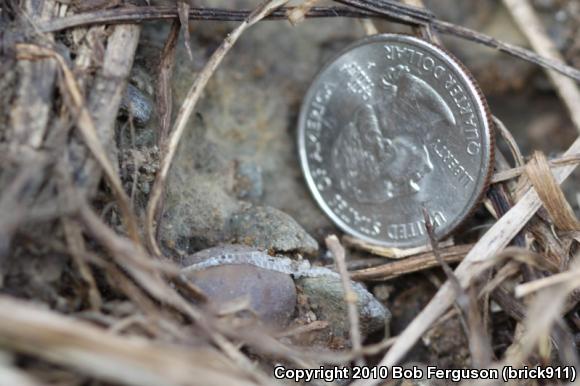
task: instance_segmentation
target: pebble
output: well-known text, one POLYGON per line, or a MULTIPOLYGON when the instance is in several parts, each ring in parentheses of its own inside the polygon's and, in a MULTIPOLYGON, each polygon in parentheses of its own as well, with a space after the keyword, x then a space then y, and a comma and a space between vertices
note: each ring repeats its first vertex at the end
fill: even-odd
POLYGON ((132 118, 137 125, 142 126, 146 125, 149 121, 152 115, 153 109, 153 102, 141 90, 129 83, 127 86, 125 93, 122 98, 120 106, 120 112, 124 115, 132 118))
MULTIPOLYGON (((328 322, 332 336, 346 339, 349 335, 349 326, 341 279, 337 273, 327 268, 311 266, 308 260, 297 260, 276 256, 271 256, 262 251, 244 245, 225 245, 204 250, 192 255, 185 256, 182 261, 183 272, 199 286, 206 291, 209 298, 220 302, 233 300, 237 295, 245 294, 250 297, 250 302, 264 319, 273 321, 280 325, 289 318, 296 305, 296 284, 308 300, 308 304, 315 316, 312 320, 323 320, 328 322), (293 283, 290 287, 288 280, 293 283)), ((392 314, 360 283, 351 282, 352 287, 357 296, 357 305, 359 310, 361 333, 363 337, 381 330, 388 334, 388 325, 392 314)))
MULTIPOLYGON (((328 276, 308 277, 303 277, 296 280, 296 284, 301 288, 304 294, 308 297, 310 306, 316 315, 317 319, 329 322, 329 327, 333 335, 338 337, 349 338, 349 326, 347 306, 344 299, 344 293, 341 280, 339 276, 329 275, 328 276)), ((359 312, 359 316, 361 336, 364 337, 376 332, 384 331, 386 336, 388 336, 388 329, 391 316, 390 311, 385 307, 370 293, 359 283, 355 283, 353 288, 357 296, 357 305, 359 312)))
POLYGON ((260 249, 272 250, 282 252, 297 252, 309 255, 314 255, 318 250, 318 244, 292 217, 281 211, 270 207, 252 206, 231 217, 229 224, 228 232, 231 237, 233 242, 242 243, 260 249))
POLYGON ((296 290, 293 280, 289 275, 261 268, 247 264, 236 264, 211 267, 200 271, 192 271, 187 273, 187 277, 200 288, 217 307, 221 306, 236 300, 244 298, 248 300, 251 308, 263 322, 270 326, 283 328, 288 325, 294 313, 296 302, 296 290))
POLYGON ((234 190, 238 198, 251 201, 258 201, 263 195, 263 189, 262 168, 255 163, 251 162, 242 161, 238 163, 235 178, 236 179, 235 183, 234 190))

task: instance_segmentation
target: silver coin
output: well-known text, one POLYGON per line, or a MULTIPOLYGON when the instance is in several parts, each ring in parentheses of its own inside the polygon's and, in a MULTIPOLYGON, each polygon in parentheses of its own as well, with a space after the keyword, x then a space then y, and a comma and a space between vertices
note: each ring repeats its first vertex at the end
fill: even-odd
POLYGON ((467 217, 480 199, 488 184, 493 156, 492 126, 486 102, 473 79, 460 62, 441 48, 417 38, 405 35, 385 34, 366 38, 348 47, 323 68, 314 80, 304 99, 299 119, 298 139, 300 160, 307 183, 320 207, 344 231, 360 239, 383 246, 403 248, 424 245, 427 241, 423 218, 423 206, 429 211, 438 239, 446 236, 467 217))

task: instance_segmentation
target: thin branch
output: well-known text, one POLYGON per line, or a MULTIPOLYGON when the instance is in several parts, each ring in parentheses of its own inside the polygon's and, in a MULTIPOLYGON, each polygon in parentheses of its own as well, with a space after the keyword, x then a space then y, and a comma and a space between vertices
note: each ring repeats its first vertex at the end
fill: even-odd
MULTIPOLYGON (((347 17, 352 18, 381 18, 395 22, 412 26, 428 26, 441 33, 457 37, 487 46, 521 59, 558 72, 580 82, 580 70, 567 65, 561 61, 538 55, 532 51, 507 43, 470 29, 437 19, 430 13, 411 7, 400 4, 376 0, 372 1, 362 0, 338 0, 336 1, 354 7, 355 9, 344 7, 314 7, 305 14, 305 18, 347 17)), ((141 23, 148 21, 174 19, 178 18, 177 9, 165 7, 122 7, 114 9, 78 14, 40 23, 37 28, 43 32, 53 32, 71 28, 97 24, 141 23)), ((248 10, 233 10, 210 8, 189 8, 189 20, 224 21, 245 21, 252 12, 248 10)), ((274 20, 287 19, 288 12, 293 11, 292 7, 275 9, 265 18, 274 20)))
MULTIPOLYGON (((327 247, 334 257, 337 268, 340 275, 346 304, 347 308, 352 346, 354 351, 359 352, 362 350, 362 340, 360 330, 360 324, 357 303, 357 296, 352 287, 348 274, 345 258, 345 251, 339 240, 334 234, 325 239, 327 247)), ((356 361, 358 366, 364 366, 364 359, 360 356, 356 361)))
MULTIPOLYGON (((160 61, 158 68, 158 76, 156 84, 156 102, 158 113, 159 126, 158 143, 158 148, 162 149, 167 140, 171 127, 171 121, 173 109, 173 94, 171 86, 173 75, 176 49, 180 30, 180 21, 174 20, 171 28, 163 48, 160 61)), ((163 197, 161 197, 155 219, 155 223, 159 224, 163 212, 164 202, 163 197)), ((159 239, 159 227, 157 227, 155 232, 151 229, 147 229, 144 233, 154 235, 156 241, 159 239)), ((156 248, 152 245, 148 246, 153 250, 156 248)), ((147 227, 152 224, 146 224, 147 227)))
MULTIPOLYGON (((375 267, 358 270, 350 273, 353 280, 389 280, 399 276, 440 266, 440 264, 432 252, 426 252, 414 256, 375 267)), ((453 246, 445 248, 441 248, 439 252, 442 260, 449 264, 461 261, 473 246, 471 243, 466 245, 453 246)))
POLYGON ((456 295, 456 303, 463 312, 467 314, 468 299, 466 294, 459 282, 453 271, 446 261, 442 257, 439 251, 438 244, 435 234, 435 230, 429 214, 426 208, 422 208, 424 219, 426 232, 433 252, 434 257, 443 270, 448 279, 451 283, 456 295))
POLYGON ((334 0, 338 3, 344 4, 365 11, 369 11, 375 14, 381 15, 388 18, 396 20, 401 23, 408 24, 414 26, 428 25, 435 18, 433 14, 423 9, 387 0, 334 0))
MULTIPOLYGON (((114 24, 139 23, 162 20, 173 20, 178 18, 178 13, 176 7, 147 6, 149 7, 125 7, 81 13, 40 23, 38 27, 41 32, 54 32, 72 28, 98 24, 114 24)), ((242 9, 238 10, 211 8, 199 8, 191 7, 189 11, 189 19, 205 21, 245 21, 251 13, 251 10, 242 9)), ((365 18, 374 17, 373 13, 367 11, 355 10, 345 7, 314 7, 304 14, 305 18, 329 18, 334 17, 365 18)), ((274 11, 264 19, 271 20, 286 20, 288 13, 293 11, 295 7, 282 7, 274 11)))
MULTIPOLYGON (((402 9, 394 10, 383 1, 379 0, 335 0, 338 2, 389 17, 398 17, 401 23, 406 23, 417 25, 429 25, 438 32, 451 35, 482 44, 494 48, 511 55, 553 70, 576 80, 580 82, 580 71, 572 67, 566 65, 556 56, 547 49, 541 53, 546 56, 541 56, 529 50, 503 42, 489 36, 470 29, 447 22, 436 19, 429 13, 419 14, 412 12, 404 12, 402 9)), ((399 5, 404 9, 413 8, 407 6, 399 5)))
POLYGON ((437 20, 433 20, 432 25, 435 29, 441 33, 457 37, 485 45, 518 58, 558 72, 577 81, 580 81, 580 70, 567 65, 560 60, 544 56, 539 55, 530 50, 504 42, 487 35, 475 31, 468 28, 452 24, 448 22, 437 20))

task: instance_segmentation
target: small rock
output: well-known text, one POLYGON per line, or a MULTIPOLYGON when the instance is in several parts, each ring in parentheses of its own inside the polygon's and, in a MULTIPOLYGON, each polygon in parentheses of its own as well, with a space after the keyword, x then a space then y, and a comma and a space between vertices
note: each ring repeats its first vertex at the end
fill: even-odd
POLYGON ((385 302, 391 298, 391 294, 393 293, 394 289, 395 288, 391 285, 386 284, 382 283, 383 284, 378 284, 374 286, 373 290, 373 294, 379 301, 384 302, 385 302))
POLYGON ((460 321, 458 317, 454 317, 437 324, 426 333, 422 339, 430 353, 430 358, 429 363, 435 364, 443 368, 466 368, 470 366, 470 358, 469 345, 460 321))
POLYGON ((190 134, 198 142, 189 148, 182 147, 170 174, 166 195, 163 218, 159 226, 162 245, 175 255, 193 253, 198 250, 229 242, 244 244, 261 249, 267 249, 283 252, 299 252, 305 254, 315 254, 318 248, 316 241, 290 216, 276 209, 256 205, 239 199, 240 195, 248 199, 257 199, 262 193, 261 167, 249 161, 228 161, 212 141, 206 139, 203 127, 199 127, 190 134))
POLYGON ((296 290, 293 280, 289 275, 245 264, 213 266, 201 271, 194 271, 187 273, 187 277, 191 279, 208 297, 218 307, 232 301, 242 298, 247 298, 251 307, 263 322, 273 327, 284 327, 288 325, 296 307, 296 290))
POLYGON ((224 245, 206 249, 184 257, 179 264, 183 267, 183 273, 195 283, 218 307, 228 302, 245 297, 249 300, 250 305, 262 321, 273 327, 281 328, 287 326, 296 309, 297 299, 296 287, 292 278, 289 273, 291 269, 285 271, 270 269, 271 265, 276 263, 276 258, 244 245, 224 245))
MULTIPOLYGON (((284 320, 290 313, 289 308, 277 308, 275 304, 269 303, 273 295, 262 295, 266 292, 276 293, 274 297, 278 303, 286 302, 294 310, 297 305, 296 291, 291 291, 286 281, 290 277, 294 278, 294 283, 301 288, 300 299, 306 297, 306 302, 301 301, 302 312, 314 311, 314 316, 308 317, 309 321, 320 320, 329 322, 330 337, 326 330, 321 336, 346 341, 349 335, 349 328, 346 305, 340 276, 328 268, 311 266, 308 260, 297 260, 269 255, 256 249, 241 245, 227 245, 211 248, 185 257, 182 261, 183 273, 195 279, 200 272, 203 280, 209 280, 211 284, 208 294, 211 298, 233 300, 233 294, 242 293, 251 293, 251 301, 264 301, 269 313, 265 313, 256 306, 256 310, 263 315, 281 315, 284 320), (258 273, 267 278, 265 288, 255 281, 263 281, 257 277, 258 273), (260 269, 256 271, 247 271, 247 268, 239 268, 247 265, 260 269), (278 293, 268 286, 280 288, 285 293, 278 293), (206 273, 211 269, 221 268, 217 273, 206 273), (273 273, 281 275, 277 278, 273 273)), ((390 312, 360 283, 350 282, 357 296, 361 327, 361 332, 364 337, 373 332, 386 329, 391 317, 390 312)), ((203 282, 195 282, 202 288, 209 286, 203 282)))
POLYGON ((127 86, 125 93, 122 98, 120 106, 120 111, 122 115, 132 118, 137 125, 142 126, 147 124, 151 117, 153 112, 153 103, 150 98, 145 95, 141 90, 129 83, 127 86))
POLYGON ((256 163, 242 161, 238 163, 235 178, 235 183, 234 190, 238 198, 253 201, 259 199, 263 194, 263 189, 262 168, 256 163))
POLYGON ((209 176, 205 175, 199 175, 188 178, 185 174, 173 177, 166 200, 164 213, 160 228, 163 245, 171 249, 187 253, 192 253, 197 250, 224 242, 227 238, 225 228, 230 217, 239 210, 239 204, 235 199, 228 195, 226 191, 209 176))
MULTIPOLYGON (((337 274, 330 276, 303 277, 296 279, 296 284, 301 287, 305 295, 308 297, 310 306, 315 313, 318 320, 324 320, 329 322, 329 327, 334 335, 338 337, 349 337, 349 325, 347 307, 344 296, 341 280, 337 274)), ((360 321, 361 335, 365 337, 372 333, 377 332, 382 330, 388 333, 387 327, 391 317, 390 311, 387 309, 378 301, 359 283, 354 283, 353 288, 357 296, 360 321)))
POLYGON ((232 241, 252 246, 259 249, 265 249, 283 252, 297 252, 309 255, 315 254, 318 249, 318 244, 292 217, 274 208, 267 207, 252 206, 232 216, 230 220, 228 232, 232 239, 232 241))

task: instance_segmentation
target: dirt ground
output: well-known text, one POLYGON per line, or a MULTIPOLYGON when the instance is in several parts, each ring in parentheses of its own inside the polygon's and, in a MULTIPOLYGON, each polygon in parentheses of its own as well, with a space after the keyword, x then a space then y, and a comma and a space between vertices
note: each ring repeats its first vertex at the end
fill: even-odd
MULTIPOLYGON (((577 370, 580 326, 577 251, 580 207, 577 136, 580 129, 580 3, 575 0, 503 0, 311 1, 275 2, 208 0, 187 2, 122 0, 8 0, 0 4, 0 316, 0 385, 151 385, 292 384, 292 380, 275 378, 275 366, 294 369, 348 368, 349 376, 298 382, 306 384, 344 384, 435 385, 452 383, 450 379, 355 379, 352 366, 400 365, 407 368, 472 369, 538 366, 577 370), (302 100, 315 74, 338 51, 368 34, 387 32, 430 35, 463 62, 480 85, 497 122, 495 171, 486 196, 449 240, 438 240, 418 251, 400 251, 368 245, 343 234, 316 204, 307 187, 297 158, 297 120, 302 100), (273 11, 276 20, 260 20, 273 11)), ((543 379, 514 379, 511 384, 566 384, 568 372, 543 379)), ((463 377, 464 384, 484 382, 463 377)))

